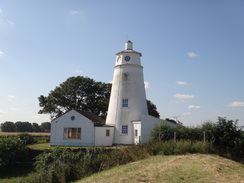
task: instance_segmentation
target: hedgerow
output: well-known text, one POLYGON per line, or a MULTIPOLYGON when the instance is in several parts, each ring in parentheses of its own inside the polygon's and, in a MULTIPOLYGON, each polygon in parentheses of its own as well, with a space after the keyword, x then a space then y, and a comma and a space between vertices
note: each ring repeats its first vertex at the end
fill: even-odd
POLYGON ((208 122, 204 123, 201 127, 189 127, 179 126, 174 128, 170 127, 164 123, 158 125, 152 130, 151 135, 151 140, 161 141, 165 142, 170 140, 183 141, 181 140, 194 142, 201 141, 207 142, 214 145, 216 151, 220 154, 228 157, 235 160, 243 162, 244 160, 244 136, 242 130, 237 125, 237 120, 228 120, 225 118, 219 117, 217 123, 208 122))

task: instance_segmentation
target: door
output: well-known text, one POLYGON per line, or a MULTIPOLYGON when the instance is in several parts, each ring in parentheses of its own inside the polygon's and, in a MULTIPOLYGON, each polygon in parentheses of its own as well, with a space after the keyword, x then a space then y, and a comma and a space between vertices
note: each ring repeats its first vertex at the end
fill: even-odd
POLYGON ((138 144, 141 143, 141 122, 139 121, 137 122, 133 122, 133 130, 134 144, 138 144))

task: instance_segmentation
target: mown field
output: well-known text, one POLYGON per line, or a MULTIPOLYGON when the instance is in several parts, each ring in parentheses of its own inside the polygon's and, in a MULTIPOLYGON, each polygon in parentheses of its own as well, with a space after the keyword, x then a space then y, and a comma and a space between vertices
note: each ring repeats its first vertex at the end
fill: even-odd
MULTIPOLYGON (((50 133, 42 132, 26 132, 27 133, 34 136, 50 136, 50 133)), ((17 135, 25 132, 1 132, 0 131, 0 136, 8 136, 17 135)))
POLYGON ((244 183, 244 165, 228 159, 221 157, 217 155, 193 154, 187 155, 177 155, 164 156, 160 155, 147 158, 147 159, 119 166, 113 168, 96 174, 76 182, 77 183, 116 183, 125 182, 136 183, 140 182, 155 183, 207 183, 213 182, 226 183, 244 183))

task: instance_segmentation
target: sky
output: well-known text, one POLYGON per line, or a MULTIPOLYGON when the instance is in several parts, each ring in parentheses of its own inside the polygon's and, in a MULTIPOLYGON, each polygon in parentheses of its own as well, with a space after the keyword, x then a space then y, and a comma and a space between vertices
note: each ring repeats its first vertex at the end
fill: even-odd
POLYGON ((48 96, 50 91, 70 77, 79 75, 107 83, 112 81, 116 54, 124 49, 124 45, 127 40, 132 40, 134 50, 142 53, 141 62, 142 60, 147 99, 151 101, 156 105, 162 119, 168 118, 180 120, 185 126, 198 126, 207 121, 216 122, 219 116, 234 120, 239 120, 238 125, 244 127, 244 0, 238 0, 153 0, 33 0, 0 0, 0 123, 7 121, 25 121, 41 123, 50 120, 50 116, 45 114, 37 114, 40 109, 38 99, 40 95, 48 96))

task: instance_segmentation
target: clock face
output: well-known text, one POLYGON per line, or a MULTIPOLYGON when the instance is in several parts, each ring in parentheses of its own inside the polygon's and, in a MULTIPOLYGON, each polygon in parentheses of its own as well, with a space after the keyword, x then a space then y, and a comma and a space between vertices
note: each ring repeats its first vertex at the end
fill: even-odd
POLYGON ((129 61, 130 59, 129 55, 128 57, 127 55, 125 58, 125 61, 129 61))

